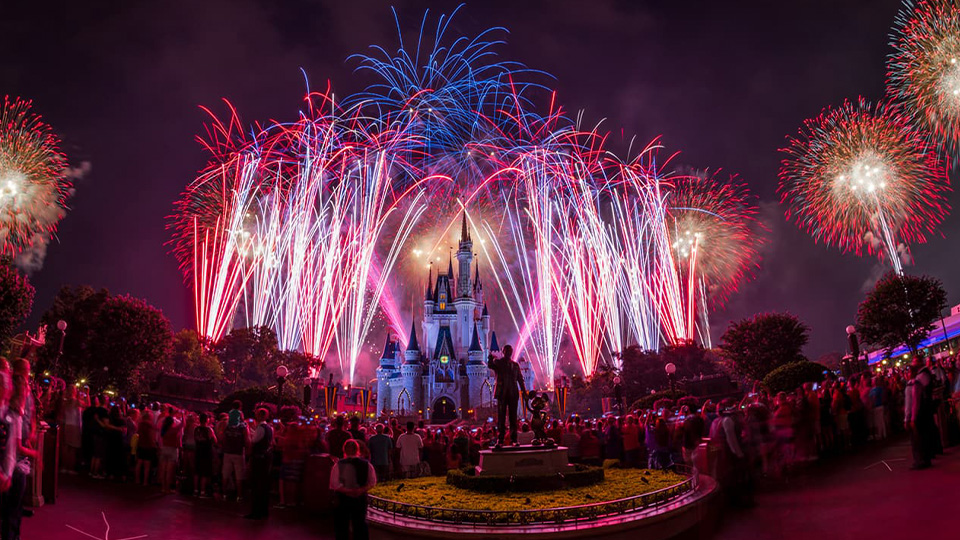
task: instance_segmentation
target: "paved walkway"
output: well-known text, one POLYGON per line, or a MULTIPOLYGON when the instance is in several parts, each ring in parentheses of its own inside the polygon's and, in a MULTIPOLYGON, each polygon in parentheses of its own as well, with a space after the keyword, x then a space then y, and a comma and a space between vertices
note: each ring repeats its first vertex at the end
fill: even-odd
POLYGON ((265 521, 250 521, 242 518, 248 509, 243 505, 223 503, 209 499, 198 499, 176 495, 160 495, 158 489, 146 489, 135 486, 75 477, 63 477, 59 498, 55 505, 47 505, 37 510, 34 517, 24 519, 22 540, 92 540, 130 540, 141 537, 151 540, 255 540, 260 539, 309 540, 324 540, 333 538, 332 522, 327 518, 310 519, 290 510, 271 509, 271 517, 265 521), (104 518, 110 527, 108 537, 104 518))
POLYGON ((883 446, 870 448, 850 457, 829 461, 786 483, 766 490, 757 497, 757 506, 749 510, 726 513, 716 534, 709 537, 718 540, 794 540, 835 540, 952 538, 960 516, 960 450, 953 448, 936 460, 933 468, 921 471, 910 471, 911 458, 909 442, 903 438, 883 446))
MULTIPOLYGON (((950 538, 949 531, 960 517, 960 451, 953 449, 927 471, 908 471, 910 450, 907 442, 898 440, 885 446, 872 448, 850 457, 828 461, 786 483, 766 489, 758 497, 755 509, 725 513, 717 533, 698 537, 704 540, 842 540, 928 538, 950 538)), ((154 490, 66 476, 58 503, 38 509, 35 517, 24 520, 23 540, 63 539, 68 540, 121 540, 142 537, 159 540, 245 540, 282 538, 286 540, 325 540, 333 537, 330 519, 304 517, 287 510, 275 510, 267 522, 252 522, 242 519, 245 507, 172 495, 162 496, 154 490), (108 537, 103 515, 110 526, 108 537)))

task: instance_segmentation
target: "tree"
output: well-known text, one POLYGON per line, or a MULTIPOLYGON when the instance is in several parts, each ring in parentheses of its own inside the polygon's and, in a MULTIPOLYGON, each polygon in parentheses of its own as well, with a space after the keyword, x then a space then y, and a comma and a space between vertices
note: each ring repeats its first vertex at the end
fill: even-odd
POLYGON ((101 388, 114 385, 122 391, 139 391, 164 368, 169 360, 173 339, 170 323, 160 310, 140 299, 127 296, 118 296, 107 299, 101 308, 88 338, 87 346, 92 363, 87 366, 90 371, 89 378, 94 386, 101 388))
POLYGON ((801 352, 808 339, 808 327, 793 315, 782 313, 764 313, 732 323, 722 336, 720 346, 721 354, 728 359, 737 373, 759 381, 777 367, 796 361, 805 360, 801 352))
POLYGON ((821 382, 824 378, 827 367, 819 363, 804 360, 783 365, 772 371, 764 377, 763 384, 773 395, 781 392, 790 392, 808 382, 821 382))
POLYGON ((925 339, 946 306, 946 294, 940 281, 928 276, 899 276, 891 272, 879 280, 874 288, 860 305, 857 314, 857 330, 863 342, 885 348, 888 355, 894 348, 906 344, 915 355, 920 343, 925 339))
POLYGON ((38 371, 51 370, 57 365, 57 375, 68 380, 78 379, 81 372, 85 374, 89 372, 89 367, 93 364, 87 346, 92 329, 98 319, 100 310, 110 296, 106 289, 95 290, 88 286, 71 287, 64 285, 57 294, 52 305, 41 317, 41 323, 47 326, 46 343, 38 352, 38 371), (61 319, 67 323, 66 335, 63 339, 63 353, 61 359, 57 360, 62 335, 57 325, 61 319))
POLYGON ((622 377, 625 399, 629 402, 645 397, 652 390, 665 389, 670 384, 664 368, 666 364, 673 363, 677 368, 675 376, 676 381, 693 378, 701 375, 711 375, 719 372, 719 367, 712 357, 711 353, 696 343, 682 343, 673 345, 666 345, 658 351, 645 351, 636 346, 627 347, 622 354, 622 377))
POLYGON ((225 378, 234 389, 247 387, 273 384, 275 380, 274 370, 277 364, 275 363, 278 344, 276 335, 270 327, 262 326, 261 327, 241 328, 234 329, 215 345, 214 351, 222 364, 225 378))
POLYGON ((184 329, 174 335, 169 365, 175 373, 201 379, 209 380, 219 384, 223 378, 223 369, 217 356, 204 348, 196 331, 189 329, 184 329))
POLYGON ((0 266, 0 345, 5 346, 8 340, 13 336, 29 315, 32 309, 35 291, 29 280, 6 261, 1 261, 0 266))

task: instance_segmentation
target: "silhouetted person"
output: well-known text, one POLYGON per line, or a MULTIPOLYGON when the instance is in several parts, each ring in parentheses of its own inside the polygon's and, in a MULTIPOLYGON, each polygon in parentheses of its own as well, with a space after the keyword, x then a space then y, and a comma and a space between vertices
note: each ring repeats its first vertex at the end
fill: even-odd
POLYGON ((496 375, 495 397, 498 405, 498 418, 497 447, 502 447, 506 430, 506 417, 509 412, 510 420, 510 440, 514 446, 518 445, 517 437, 518 425, 517 411, 520 398, 526 395, 523 377, 518 363, 511 359, 512 348, 509 344, 503 347, 503 355, 500 359, 491 355, 488 359, 488 366, 496 375))

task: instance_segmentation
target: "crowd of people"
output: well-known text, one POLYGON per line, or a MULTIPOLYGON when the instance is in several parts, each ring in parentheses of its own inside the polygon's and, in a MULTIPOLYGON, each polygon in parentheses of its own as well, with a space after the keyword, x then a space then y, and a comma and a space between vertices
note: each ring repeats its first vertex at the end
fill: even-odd
MULTIPOLYGON (((365 493, 379 481, 438 474, 479 464, 480 450, 493 447, 500 439, 492 419, 480 423, 454 422, 440 426, 390 417, 380 422, 363 422, 360 417, 307 418, 296 407, 285 407, 276 414, 272 406, 258 405, 252 418, 245 418, 239 401, 224 413, 193 412, 155 402, 142 408, 110 394, 92 395, 87 388, 56 381, 30 389, 28 361, 19 359, 12 365, 0 360, 0 446, 6 450, 0 463, 1 540, 18 538, 24 491, 35 449, 36 417, 61 426, 61 471, 158 487, 161 492, 242 501, 249 496, 251 519, 267 517, 271 492, 278 491, 281 506, 301 505, 305 463, 310 455, 327 454, 335 461, 328 486, 337 498, 338 537, 352 525, 356 538, 365 538, 365 493)), ((702 469, 719 479, 735 501, 750 502, 753 480, 759 475, 781 477, 802 463, 851 450, 871 440, 882 440, 901 429, 910 432, 914 450, 914 468, 927 468, 944 447, 960 442, 960 423, 952 396, 960 391, 960 363, 952 361, 930 361, 845 378, 829 374, 821 383, 807 383, 793 391, 771 394, 758 385, 740 400, 698 403, 696 399, 660 400, 652 408, 590 418, 572 415, 547 421, 544 435, 567 449, 570 462, 589 465, 668 469, 682 465, 702 469)), ((535 436, 530 424, 524 423, 513 442, 506 433, 506 444, 529 444, 535 436)))

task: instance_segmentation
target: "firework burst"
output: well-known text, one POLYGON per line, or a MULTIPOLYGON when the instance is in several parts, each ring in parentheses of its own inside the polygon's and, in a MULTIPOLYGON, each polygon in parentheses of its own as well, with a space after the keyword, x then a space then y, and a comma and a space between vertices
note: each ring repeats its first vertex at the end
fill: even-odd
POLYGON ((15 98, 5 97, 0 112, 0 248, 3 254, 16 255, 38 242, 46 242, 56 231, 57 225, 66 213, 66 201, 72 187, 66 175, 66 160, 59 148, 59 139, 38 115, 31 113, 31 102, 15 98))
POLYGON ((960 150, 960 0, 923 0, 915 2, 907 0, 897 17, 891 40, 894 51, 888 62, 888 94, 912 116, 916 124, 932 133, 951 151, 960 150))
POLYGON ((786 215, 819 241, 859 255, 864 251, 888 259, 897 272, 902 272, 899 254, 901 244, 924 243, 949 211, 945 195, 949 188, 944 167, 934 151, 898 109, 885 105, 872 106, 861 100, 856 103, 846 102, 840 107, 827 109, 819 117, 805 121, 797 137, 789 138, 780 172, 780 201, 787 205, 786 215))

